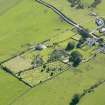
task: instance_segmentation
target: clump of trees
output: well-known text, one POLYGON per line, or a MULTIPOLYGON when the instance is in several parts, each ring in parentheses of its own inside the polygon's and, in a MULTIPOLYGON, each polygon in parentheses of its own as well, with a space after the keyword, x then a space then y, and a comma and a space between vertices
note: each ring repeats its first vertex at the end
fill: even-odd
POLYGON ((76 47, 79 48, 81 48, 84 43, 86 40, 86 38, 81 37, 79 41, 78 42, 76 47))
POLYGON ((68 51, 73 50, 75 46, 73 42, 69 42, 66 47, 65 50, 68 51))
POLYGON ((70 54, 69 61, 70 62, 72 62, 73 66, 76 67, 79 65, 82 60, 82 56, 80 52, 78 51, 74 51, 70 54))
MULTIPOLYGON (((75 7, 77 9, 83 9, 87 6, 84 6, 87 4, 85 4, 80 0, 68 0, 69 3, 70 1, 71 7, 75 7)), ((91 8, 97 8, 95 7, 103 1, 101 0, 95 0, 91 3, 93 4, 88 5, 88 9, 89 8, 93 7, 91 8)))
POLYGON ((72 99, 69 105, 77 105, 80 99, 80 95, 79 94, 75 94, 72 99))
POLYGON ((83 4, 81 1, 82 0, 67 0, 71 3, 71 7, 74 7, 78 9, 84 9, 84 5, 83 4))
POLYGON ((101 3, 102 0, 94 0, 94 1, 91 5, 90 7, 96 8, 97 5, 101 3))
POLYGON ((44 62, 43 58, 39 55, 36 55, 32 61, 31 64, 34 66, 32 67, 36 67, 42 65, 44 62))
POLYGON ((67 55, 65 51, 64 50, 56 49, 49 55, 49 57, 48 62, 55 61, 61 59, 63 58, 61 57, 66 57, 67 55))

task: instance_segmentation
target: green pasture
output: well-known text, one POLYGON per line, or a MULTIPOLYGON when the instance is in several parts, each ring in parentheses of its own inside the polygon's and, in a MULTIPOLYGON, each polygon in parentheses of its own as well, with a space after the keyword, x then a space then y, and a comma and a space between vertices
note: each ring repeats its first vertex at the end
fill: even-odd
POLYGON ((105 98, 105 83, 98 88, 94 90, 95 91, 90 94, 88 94, 83 98, 82 98, 79 104, 80 105, 104 105, 105 103, 104 96, 105 98))
MULTIPOLYGON (((22 1, 16 0, 0 0, 0 42, 0 61, 2 61, 7 58, 14 55, 15 53, 24 49, 24 47, 21 47, 28 43, 34 43, 40 41, 42 41, 51 36, 55 35, 60 34, 68 28, 68 24, 67 26, 65 23, 60 21, 58 16, 51 11, 46 8, 45 7, 40 5, 32 0, 20 0, 22 1), (15 3, 18 1, 19 1, 19 3, 15 3)), ((26 86, 10 75, 4 72, 0 71, 0 105, 8 105, 19 98, 27 89, 27 86, 26 86)))
POLYGON ((35 68, 31 70, 21 73, 21 76, 22 80, 23 80, 32 86, 34 86, 40 84, 41 82, 44 83, 42 82, 49 80, 47 79, 53 78, 53 77, 67 69, 67 65, 65 65, 62 63, 58 61, 56 62, 54 62, 47 64, 47 67, 49 67, 50 70, 48 72, 46 67, 46 69, 43 70, 42 66, 40 67, 35 68), (53 73, 53 75, 52 76, 49 74, 53 73), (61 68, 63 70, 58 70, 61 68), (44 71, 41 71, 42 70, 44 71))
POLYGON ((22 1, 20 0, 0 0, 0 16, 4 14, 9 10, 13 8, 22 1))
MULTIPOLYGON (((68 0, 59 0, 55 1, 51 0, 44 0, 47 2, 51 4, 57 8, 61 11, 67 16, 78 24, 79 24, 85 27, 86 28, 87 28, 91 31, 96 28, 95 22, 95 18, 90 16, 89 17, 89 13, 93 12, 91 11, 92 10, 87 8, 83 9, 80 9, 78 10, 74 8, 71 8, 70 3, 69 4, 68 0)), ((86 4, 87 4, 93 1, 94 0, 81 0, 86 4)))
POLYGON ((21 82, 16 79, 12 76, 8 74, 0 69, 0 105, 8 105, 14 101, 16 100, 14 99, 18 99, 25 91, 29 89, 29 87, 28 87, 21 82))
POLYGON ((45 7, 32 0, 22 0, 21 2, 12 9, 8 10, 3 16, 0 16, 0 59, 1 61, 13 55, 17 52, 24 49, 24 47, 21 47, 28 43, 34 43, 36 42, 45 40, 51 36, 60 34, 69 27, 68 26, 68 25, 61 21, 57 15, 52 12, 52 11, 45 7))
MULTIPOLYGON (((53 105, 69 105, 70 100, 71 102, 72 97, 74 94, 83 92, 84 89, 88 89, 90 86, 94 85, 97 81, 105 79, 105 69, 102 67, 104 67, 105 57, 104 55, 98 55, 97 58, 85 64, 80 65, 80 67, 73 69, 72 69, 69 71, 64 72, 62 75, 60 75, 54 79, 51 80, 35 88, 34 88, 28 93, 24 96, 22 97, 18 100, 12 105, 29 105, 27 104, 34 105, 34 104, 41 105, 52 105, 53 102, 53 105), (101 65, 100 63, 101 61, 101 65), (23 100, 25 101, 22 101, 23 100)), ((102 97, 102 100, 104 100, 104 97, 102 97)), ((95 105, 96 104, 89 104, 91 105, 95 105)), ((99 101, 100 100, 95 100, 95 101, 99 101)), ((95 94, 95 92, 92 93, 95 94)), ((89 95, 91 95, 90 93, 89 95)), ((93 102, 94 103, 94 99, 93 102)), ((97 105, 99 105, 98 103, 97 105)))

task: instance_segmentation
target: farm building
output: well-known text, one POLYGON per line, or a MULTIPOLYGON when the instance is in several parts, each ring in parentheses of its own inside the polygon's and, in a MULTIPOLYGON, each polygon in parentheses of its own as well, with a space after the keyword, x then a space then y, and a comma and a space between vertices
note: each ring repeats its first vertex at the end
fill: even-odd
POLYGON ((94 38, 87 38, 86 43, 89 47, 93 47, 91 46, 98 44, 98 39, 94 38))
POLYGON ((105 44, 97 50, 98 54, 100 52, 105 53, 105 44))
POLYGON ((100 29, 99 32, 101 33, 105 33, 105 27, 104 27, 100 29))
POLYGON ((104 25, 104 20, 101 18, 97 17, 95 21, 96 25, 99 26, 104 26, 105 24, 104 25))
POLYGON ((35 50, 42 50, 48 48, 44 45, 42 44, 38 44, 35 46, 35 50))

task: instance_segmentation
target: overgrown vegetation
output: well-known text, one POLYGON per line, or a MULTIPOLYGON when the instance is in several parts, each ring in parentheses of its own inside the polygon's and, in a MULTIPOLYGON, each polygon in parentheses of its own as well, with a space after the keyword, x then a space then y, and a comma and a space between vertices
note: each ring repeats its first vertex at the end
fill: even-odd
POLYGON ((84 4, 80 1, 82 0, 67 0, 71 3, 71 7, 75 7, 77 9, 84 9, 84 4))
POLYGON ((94 1, 91 5, 90 7, 96 8, 98 4, 99 5, 102 1, 103 0, 94 0, 94 1))
MULTIPOLYGON (((84 9, 86 7, 86 3, 81 0, 68 0, 69 3, 70 1, 71 7, 75 7, 77 9, 84 9)), ((103 0, 94 0, 92 3, 92 0, 90 4, 87 4, 87 7, 89 8, 93 7, 91 8, 96 8, 98 4, 99 5, 102 1, 103 0)))

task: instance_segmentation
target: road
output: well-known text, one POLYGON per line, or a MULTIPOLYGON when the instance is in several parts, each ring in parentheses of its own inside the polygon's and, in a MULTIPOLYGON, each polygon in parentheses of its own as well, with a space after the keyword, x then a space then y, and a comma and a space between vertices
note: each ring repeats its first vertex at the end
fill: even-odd
POLYGON ((37 2, 49 8, 57 14, 67 23, 73 26, 81 33, 81 32, 87 34, 85 35, 90 35, 94 37, 94 38, 98 38, 97 37, 93 32, 89 32, 82 26, 78 24, 71 19, 69 18, 59 10, 57 8, 50 4, 42 0, 34 0, 37 2))

